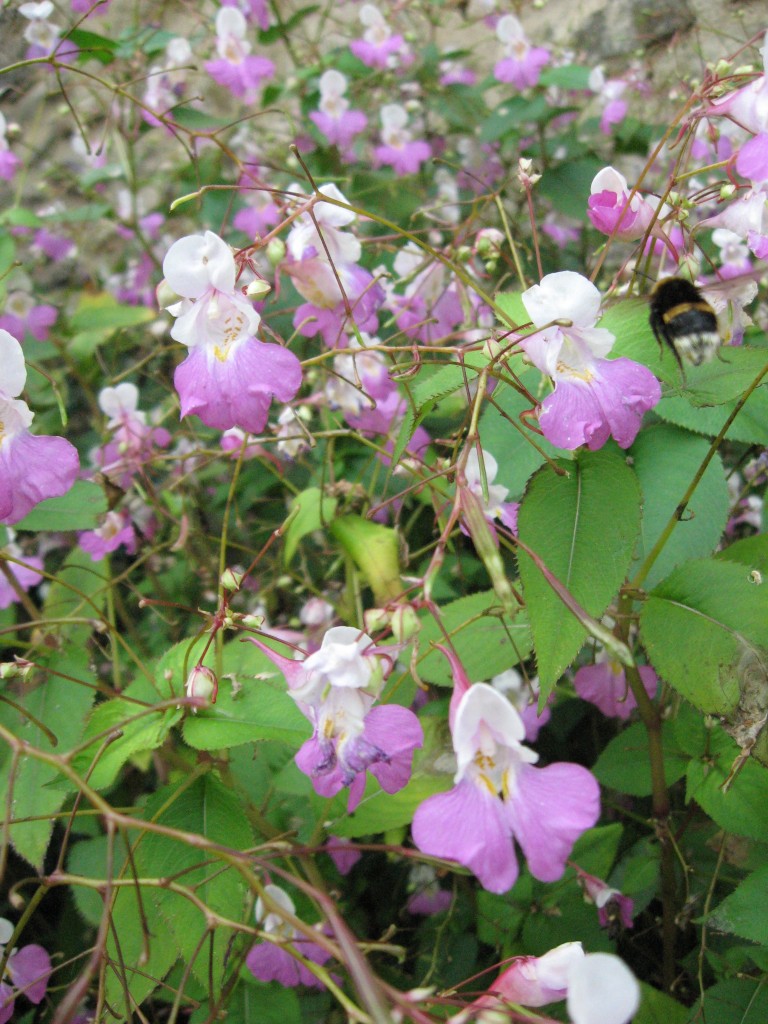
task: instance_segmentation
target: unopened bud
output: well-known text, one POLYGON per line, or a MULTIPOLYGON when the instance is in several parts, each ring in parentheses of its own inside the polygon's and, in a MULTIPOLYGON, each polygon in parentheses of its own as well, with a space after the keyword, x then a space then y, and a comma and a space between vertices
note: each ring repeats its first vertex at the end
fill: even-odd
POLYGON ((421 623, 414 609, 411 605, 400 605, 393 609, 391 616, 391 626, 395 640, 399 643, 407 643, 415 637, 421 628, 421 623))
POLYGON ((269 263, 272 267, 276 267, 284 260, 286 253, 286 247, 284 242, 278 238, 274 238, 267 246, 266 252, 269 263))
POLYGON ((156 295, 158 306, 162 309, 166 309, 180 301, 180 297, 167 283, 164 278, 157 287, 156 291, 156 295))
POLYGON ((227 567, 221 577, 221 585, 223 589, 230 591, 235 591, 240 588, 243 578, 243 574, 227 567))
POLYGON ((533 172, 533 161, 529 158, 520 158, 519 161, 517 176, 521 186, 526 190, 530 189, 541 180, 541 175, 533 172))
POLYGON ((18 658, 13 662, 4 662, 0 663, 0 679, 17 678, 25 678, 30 672, 34 666, 31 662, 18 658))
POLYGON ((248 285, 246 289, 246 294, 248 298, 255 301, 259 300, 268 294, 272 287, 270 283, 262 278, 257 278, 248 285))
POLYGON ((720 190, 720 197, 723 201, 732 198, 736 190, 736 186, 730 182, 723 185, 720 190))
MULTIPOLYGON (((203 665, 197 664, 189 674, 185 686, 186 696, 197 701, 215 703, 218 692, 218 684, 217 679, 213 671, 203 665)), ((196 708, 193 708, 193 713, 196 713, 196 708)))
POLYGON ((390 613, 387 609, 381 608, 372 608, 364 611, 364 617, 365 633, 372 634, 380 633, 390 625, 391 619, 390 613))

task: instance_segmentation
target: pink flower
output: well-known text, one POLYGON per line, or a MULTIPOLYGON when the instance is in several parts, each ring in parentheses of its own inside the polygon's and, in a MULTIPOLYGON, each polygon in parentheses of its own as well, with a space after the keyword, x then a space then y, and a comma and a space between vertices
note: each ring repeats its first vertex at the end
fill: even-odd
POLYGON ((137 538, 133 525, 127 512, 108 511, 100 527, 90 531, 80 533, 78 537, 78 543, 83 550, 89 553, 94 561, 98 561, 121 546, 125 547, 127 554, 134 554, 136 550, 137 538))
POLYGON ((348 150, 352 143, 354 137, 366 128, 368 121, 363 111, 351 109, 349 102, 344 95, 347 89, 347 79, 342 73, 334 69, 327 69, 320 78, 320 97, 319 110, 309 114, 310 119, 325 136, 329 143, 344 151, 348 150))
MULTIPOLYGON (((268 910, 263 897, 258 898, 255 909, 256 921, 262 924, 264 932, 272 939, 255 945, 246 957, 246 966, 257 979, 264 982, 275 981, 286 987, 295 987, 299 985, 321 989, 325 986, 303 963, 290 953, 286 946, 290 947, 306 959, 321 965, 326 963, 330 957, 329 952, 300 933, 275 910, 268 910)), ((279 886, 269 884, 264 887, 264 892, 272 904, 281 910, 295 917, 296 911, 291 897, 279 886)))
POLYGON ((143 470, 154 455, 156 447, 166 447, 170 441, 170 436, 164 428, 153 428, 146 423, 146 414, 138 409, 139 391, 133 383, 124 382, 114 387, 103 388, 98 397, 99 406, 109 418, 107 426, 113 433, 110 441, 96 452, 96 460, 102 472, 111 480, 126 490, 131 486, 133 476, 143 470))
POLYGON ((503 1012, 510 1003, 531 1007, 538 1007, 567 998, 567 1010, 572 1024, 627 1024, 637 1011, 640 1001, 640 986, 632 973, 618 957, 606 953, 584 954, 580 941, 561 944, 540 957, 529 956, 516 958, 483 995, 453 1019, 455 1023, 482 1018, 482 1010, 490 1011, 489 1018, 503 1012))
POLYGON ((26 381, 26 367, 20 342, 6 331, 0 328, 0 523, 11 524, 18 522, 36 505, 46 498, 62 496, 73 486, 79 471, 79 459, 76 449, 62 437, 34 436, 28 430, 34 416, 26 403, 17 397, 23 389, 26 381))
POLYGON ((452 790, 428 798, 417 808, 412 825, 413 841, 425 854, 456 861, 472 871, 486 890, 503 894, 513 886, 519 873, 513 840, 520 844, 533 876, 542 881, 554 881, 562 876, 573 842, 599 819, 599 784, 583 766, 557 762, 539 770, 533 767, 539 756, 521 743, 526 732, 518 712, 500 693, 486 683, 470 683, 454 661, 454 692, 451 702, 450 725, 458 766, 452 790))
MULTIPOLYGON (((47 990, 51 967, 50 957, 44 948, 36 944, 28 944, 12 951, 7 961, 4 978, 0 983, 0 1024, 6 1024, 13 1016, 15 998, 21 994, 34 1004, 39 1004, 44 998, 47 990)), ((10 940, 14 931, 13 925, 4 918, 0 918, 0 955, 4 954, 4 948, 10 940)))
POLYGON ((217 83, 225 87, 236 97, 242 97, 249 103, 255 99, 257 89, 263 80, 273 76, 275 69, 273 62, 267 58, 250 54, 251 45, 246 41, 247 25, 245 17, 237 7, 225 6, 218 10, 216 21, 218 60, 205 62, 205 69, 217 83))
POLYGON ((545 706, 541 713, 538 712, 539 681, 537 676, 526 681, 516 669, 510 668, 492 678, 491 685, 509 700, 519 713, 525 729, 525 740, 529 743, 536 742, 540 729, 547 724, 551 717, 550 707, 545 706))
POLYGON ((768 182, 768 132, 764 131, 754 136, 742 145, 736 159, 736 169, 741 176, 748 179, 756 186, 768 182))
POLYGON ((223 430, 236 426, 256 435, 265 427, 273 395, 283 402, 289 402, 300 388, 302 378, 300 362, 293 353, 279 345, 260 342, 253 336, 260 322, 260 316, 236 285, 237 270, 231 249, 214 233, 208 231, 203 235, 188 236, 174 242, 165 258, 163 267, 167 283, 183 299, 168 309, 177 319, 170 336, 190 348, 190 355, 175 369, 174 384, 181 400, 181 416, 195 414, 208 426, 223 430))
MULTIPOLYGON (((617 662, 612 661, 606 652, 600 652, 594 665, 583 666, 577 670, 574 680, 574 688, 579 696, 597 706, 604 715, 626 720, 637 705, 633 692, 629 689, 623 667, 617 662)), ((650 699, 655 698, 658 682, 657 676, 652 666, 639 666, 638 670, 644 687, 650 699)))
POLYGON ((401 175, 417 173, 423 163, 431 157, 432 152, 428 143, 422 140, 414 140, 411 134, 405 127, 408 120, 408 115, 404 107, 396 103, 383 105, 380 115, 382 125, 381 136, 383 144, 373 150, 374 166, 388 165, 392 167, 396 174, 401 175))
POLYGON ((361 852, 349 841, 329 834, 325 844, 325 848, 338 871, 343 875, 347 875, 362 858, 361 852))
POLYGON ((20 159, 10 151, 6 137, 7 127, 7 123, 4 115, 0 111, 0 179, 11 181, 21 163, 20 159))
POLYGON ((630 190, 626 178, 612 167, 606 167, 598 173, 592 181, 591 194, 588 200, 588 216, 595 228, 605 234, 624 240, 634 240, 644 236, 650 226, 655 214, 654 208, 637 192, 629 201, 630 190))
POLYGON ((662 396, 659 382, 646 367, 625 358, 610 361, 604 358, 613 346, 614 336, 607 330, 594 326, 599 314, 600 294, 593 284, 576 272, 564 271, 545 276, 540 283, 522 294, 523 303, 533 323, 539 330, 519 341, 530 361, 554 380, 555 391, 542 402, 539 412, 539 424, 545 437, 555 446, 571 450, 585 444, 592 450, 598 450, 612 435, 622 449, 632 444, 640 428, 644 412, 656 405, 662 396), (570 321, 570 326, 555 326, 552 321, 570 321))
POLYGON ((434 868, 426 864, 415 864, 409 871, 408 887, 411 892, 407 901, 406 908, 410 914, 428 916, 443 912, 448 909, 453 901, 453 894, 446 889, 441 888, 434 868))
POLYGON ((40 342, 47 340, 50 328, 57 319, 58 313, 55 307, 50 305, 36 305, 31 295, 21 291, 15 291, 8 294, 6 299, 4 312, 0 319, 0 327, 16 337, 22 338, 27 333, 40 342))
POLYGON ((710 107, 710 114, 727 115, 744 129, 755 134, 768 130, 768 34, 767 32, 760 52, 763 58, 764 73, 758 76, 747 85, 719 99, 712 101, 710 107))
POLYGON ((384 70, 397 64, 396 56, 400 55, 401 63, 410 63, 412 57, 402 35, 392 33, 379 9, 373 3, 366 3, 361 7, 359 18, 365 29, 362 39, 353 40, 350 44, 350 51, 366 66, 380 70, 384 70))
POLYGON ((513 84, 518 90, 534 86, 538 83, 542 68, 550 61, 550 54, 547 49, 531 46, 520 22, 513 14, 506 14, 498 22, 496 28, 497 37, 503 45, 506 55, 494 68, 494 76, 498 81, 513 84))
POLYGON ((578 880, 584 891, 586 899, 598 908, 598 919, 601 927, 611 930, 618 921, 624 929, 633 929, 633 900, 625 896, 618 890, 609 886, 606 882, 596 876, 587 873, 574 864, 578 880))
POLYGON ((348 811, 353 811, 363 797, 366 771, 370 771, 387 793, 395 793, 404 787, 410 778, 413 753, 424 741, 418 718, 408 709, 396 704, 373 706, 383 684, 386 654, 375 649, 370 638, 351 627, 338 626, 327 630, 320 649, 299 662, 281 656, 255 639, 250 638, 282 671, 288 683, 289 693, 313 725, 313 735, 299 750, 295 759, 299 769, 310 777, 316 792, 329 798, 349 786, 348 811))
MULTIPOLYGON (((21 549, 13 542, 14 531, 8 530, 9 542, 0 550, 0 554, 17 561, 5 560, 7 568, 21 588, 26 591, 35 586, 43 579, 41 572, 43 565, 42 559, 36 556, 25 556, 21 549)), ((0 610, 7 608, 12 604, 19 601, 18 595, 4 574, 0 578, 0 610)))

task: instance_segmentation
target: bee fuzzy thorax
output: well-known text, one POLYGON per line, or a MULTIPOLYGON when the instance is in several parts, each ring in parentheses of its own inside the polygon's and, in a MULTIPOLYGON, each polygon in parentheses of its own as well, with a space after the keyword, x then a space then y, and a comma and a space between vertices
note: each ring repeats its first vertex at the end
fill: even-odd
POLYGON ((660 280, 655 286, 650 296, 650 325, 660 346, 668 344, 682 370, 683 360, 695 366, 709 361, 715 356, 722 342, 715 312, 694 284, 682 278, 671 277, 660 280))

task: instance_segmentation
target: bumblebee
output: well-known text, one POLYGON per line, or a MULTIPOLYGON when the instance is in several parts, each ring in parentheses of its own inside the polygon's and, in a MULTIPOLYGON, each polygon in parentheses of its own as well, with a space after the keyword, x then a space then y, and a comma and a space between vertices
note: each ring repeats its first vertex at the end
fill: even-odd
POLYGON ((656 283, 650 297, 650 324, 659 346, 668 345, 683 372, 683 360, 695 366, 711 360, 719 350, 721 339, 714 310, 694 284, 687 280, 677 277, 667 277, 656 283))

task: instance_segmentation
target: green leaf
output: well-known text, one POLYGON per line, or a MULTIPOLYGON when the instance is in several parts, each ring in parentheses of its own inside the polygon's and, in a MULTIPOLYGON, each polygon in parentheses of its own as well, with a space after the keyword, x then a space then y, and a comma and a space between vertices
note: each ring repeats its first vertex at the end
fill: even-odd
POLYGON ((559 67, 548 67, 543 69, 540 78, 540 85, 545 86, 553 85, 569 90, 584 90, 589 88, 589 80, 592 69, 581 65, 570 64, 559 67))
MULTIPOLYGON (((328 829, 333 835, 348 838, 376 834, 410 824, 417 806, 430 796, 449 789, 452 784, 452 777, 448 775, 439 776, 414 773, 408 784, 395 794, 386 794, 372 778, 368 779, 364 798, 352 815, 342 811, 340 817, 329 822, 328 829)), ((343 793, 346 805, 347 794, 346 789, 343 793)))
MULTIPOLYGON (((143 877, 174 878, 183 886, 192 890, 210 911, 237 921, 244 920, 246 888, 242 875, 223 857, 217 857, 190 844, 183 833, 199 835, 231 851, 241 851, 253 845, 254 837, 239 798, 209 771, 190 785, 171 786, 161 789, 147 800, 146 818, 181 833, 178 838, 156 833, 146 833, 136 853, 137 868, 143 877)), ((210 937, 200 944, 207 924, 201 910, 181 894, 154 888, 150 892, 152 901, 171 929, 176 950, 185 963, 193 963, 194 974, 202 984, 208 986, 212 974, 215 990, 221 987, 231 934, 218 928, 213 934, 213 953, 210 937)))
MULTIPOLYGON (((737 402, 728 402, 720 406, 708 408, 695 408, 683 397, 672 395, 663 398, 653 411, 662 418, 690 430, 714 438, 720 431, 737 402)), ((768 445, 768 388, 762 386, 753 393, 726 432, 726 439, 754 444, 768 445)))
MULTIPOLYGON (((633 1018, 633 1024, 688 1024, 691 1019, 689 1008, 681 1004, 665 993, 645 984, 641 984, 642 996, 642 1003, 637 1013, 633 1018)), ((709 1016, 706 1020, 709 1024, 709 1016)))
POLYGON ((300 541, 307 535, 317 530, 327 528, 333 518, 338 503, 337 499, 323 496, 320 488, 312 487, 293 497, 290 508, 293 514, 290 518, 284 534, 284 561, 287 566, 294 557, 300 541))
POLYGON ((765 896, 768 891, 768 864, 757 869, 738 885, 735 890, 718 905, 708 919, 708 925, 719 931, 737 935, 763 945, 768 945, 768 917, 765 912, 765 896))
MULTIPOLYGON (((162 745, 174 724, 182 718, 183 711, 172 708, 156 710, 128 699, 119 698, 98 705, 90 716, 83 737, 84 742, 94 736, 94 742, 78 753, 73 762, 74 768, 82 775, 88 777, 90 785, 95 789, 102 789, 112 785, 123 765, 135 754, 156 749, 162 745), (105 740, 111 734, 117 737, 102 750, 105 740)), ((130 686, 126 692, 126 698, 132 697, 130 686)))
MULTIPOLYGON (((633 554, 640 523, 640 494, 637 480, 624 458, 604 448, 596 453, 580 453, 575 462, 557 462, 567 475, 559 476, 548 466, 542 467, 532 478, 521 503, 518 524, 520 538, 591 617, 601 616, 623 582, 633 554)), ((535 648, 543 698, 547 696, 580 649, 589 632, 579 619, 564 605, 533 560, 520 549, 517 559, 535 648)))
MULTIPOLYGON (((640 722, 632 724, 609 742, 602 752, 592 770, 600 783, 619 792, 635 796, 649 796, 652 792, 652 784, 647 731, 640 722)), ((677 750, 669 730, 663 731, 665 780, 669 785, 684 776, 690 759, 684 752, 677 750)))
POLYGON ((583 220, 587 199, 590 194, 590 186, 596 174, 603 168, 604 164, 596 158, 590 157, 572 160, 549 169, 543 175, 538 187, 541 193, 549 199, 557 211, 578 220, 583 220))
POLYGON ((75 27, 67 33, 66 38, 74 43, 80 51, 77 59, 81 63, 91 59, 95 59, 104 65, 109 65, 114 61, 117 42, 101 35, 75 27))
POLYGON ((762 978, 755 979, 741 978, 719 982, 707 989, 694 1006, 690 1007, 688 1021, 706 1021, 706 1024, 764 1024, 768 1017, 768 988, 762 978))
POLYGON ((739 398, 748 388, 768 363, 768 352, 764 349, 755 349, 743 346, 725 348, 721 350, 720 357, 710 362, 686 371, 687 390, 691 403, 696 406, 719 406, 739 398))
MULTIPOLYGON (((530 630, 522 612, 511 623, 503 617, 499 603, 494 591, 484 591, 448 603, 440 609, 440 620, 471 681, 485 681, 526 659, 531 649, 530 630)), ((418 673, 423 679, 436 685, 451 686, 453 682, 449 663, 443 652, 429 649, 431 643, 445 643, 445 634, 433 617, 425 612, 421 617, 423 624, 419 637, 420 657, 418 663, 418 673)))
POLYGON ((752 759, 747 760, 741 769, 730 782, 726 792, 722 788, 740 751, 735 742, 719 727, 710 731, 710 745, 706 752, 689 763, 687 775, 687 800, 697 802, 704 812, 710 816, 716 824, 728 832, 763 842, 768 842, 768 816, 765 811, 768 804, 768 770, 752 759))
MULTIPOLYGON (((630 452, 643 495, 643 510, 640 541, 634 567, 635 571, 650 551, 670 519, 709 450, 709 444, 704 440, 671 425, 658 423, 641 431, 630 452)), ((677 522, 667 543, 656 560, 645 582, 647 588, 653 586, 679 564, 689 559, 710 554, 718 544, 727 522, 731 502, 720 456, 715 456, 694 492, 683 520, 677 522)))
POLYGON ((103 491, 97 484, 79 479, 66 494, 60 497, 46 499, 38 504, 34 509, 15 526, 15 530, 40 531, 47 530, 56 532, 94 529, 98 525, 100 517, 107 512, 107 500, 103 491))
POLYGON ((545 120, 552 116, 552 110, 543 94, 539 94, 530 99, 518 96, 507 99, 492 112, 479 127, 478 141, 482 143, 494 142, 504 138, 508 135, 517 132, 521 127, 541 120, 545 120))
POLYGON ((734 710, 739 701, 740 685, 739 664, 755 649, 768 649, 768 588, 756 586, 743 566, 716 560, 699 560, 684 564, 652 591, 641 613, 640 621, 641 637, 650 660, 660 675, 690 702, 706 713, 725 715, 734 710))
POLYGON ((756 569, 763 574, 768 574, 768 533, 765 533, 741 539, 730 544, 715 555, 716 559, 736 562, 751 569, 756 569))
POLYGON ((355 563, 373 592, 376 605, 382 607, 402 595, 403 587, 400 579, 399 542, 396 530, 355 515, 349 515, 333 519, 330 525, 331 533, 355 563))
POLYGON ((99 346, 120 330, 145 324, 155 319, 156 314, 146 307, 121 304, 107 293, 87 294, 82 297, 75 312, 71 318, 70 325, 73 334, 68 347, 77 360, 90 357, 99 346))
POLYGON ((0 287, 4 288, 6 283, 4 279, 13 266, 16 256, 16 245, 14 237, 8 231, 0 231, 0 287))

